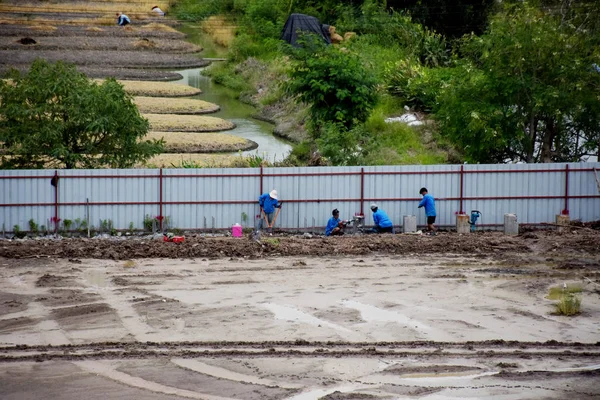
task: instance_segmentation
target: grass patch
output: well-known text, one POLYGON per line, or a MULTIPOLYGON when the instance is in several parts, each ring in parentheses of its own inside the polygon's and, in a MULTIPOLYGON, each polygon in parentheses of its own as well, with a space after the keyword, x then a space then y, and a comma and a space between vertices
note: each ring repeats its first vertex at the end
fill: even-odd
POLYGON ((170 26, 164 24, 156 23, 150 23, 140 27, 140 29, 145 30, 154 31, 165 32, 176 33, 180 33, 176 29, 170 26))
POLYGON ((132 268, 136 266, 136 265, 135 261, 131 260, 128 260, 124 262, 123 265, 124 268, 132 268))
POLYGON ((144 114, 143 116, 149 120, 152 131, 179 132, 215 132, 232 129, 236 126, 232 122, 219 118, 206 116, 190 115, 160 114, 144 114))
POLYGON ((134 98, 134 101, 141 113, 168 114, 203 114, 216 112, 221 109, 218 105, 200 100, 194 99, 179 99, 155 97, 138 96, 134 98))
POLYGON ((202 93, 201 90, 187 85, 164 82, 136 81, 123 80, 119 82, 123 85, 126 92, 132 95, 137 96, 166 97, 178 97, 193 96, 202 93))
POLYGON ((165 152, 172 153, 203 153, 226 152, 234 152, 242 150, 249 150, 256 147, 256 143, 237 136, 221 133, 198 133, 176 132, 149 132, 144 139, 163 139, 165 142, 165 152))
POLYGON ((57 30, 58 28, 54 26, 50 25, 31 25, 27 27, 29 28, 29 29, 41 32, 53 32, 57 30))
POLYGON ((564 287, 555 286, 557 287, 550 287, 548 295, 545 297, 550 300, 560 300, 564 294, 573 294, 582 292, 582 286, 578 285, 568 285, 564 287))
POLYGON ((157 46, 156 42, 150 39, 144 38, 140 38, 142 39, 138 39, 133 42, 133 47, 135 48, 148 49, 152 49, 156 47, 157 46))
POLYGON ((433 144, 426 126, 411 127, 403 123, 386 123, 384 119, 394 111, 401 114, 404 110, 391 100, 385 101, 385 99, 376 108, 366 123, 365 128, 369 132, 378 148, 371 152, 365 157, 364 164, 369 165, 427 164, 442 164, 447 161, 448 153, 437 148, 433 144))
POLYGON ((576 315, 580 313, 581 303, 581 299, 576 295, 572 293, 564 293, 561 297, 558 303, 555 305, 557 314, 562 315, 569 316, 576 315))
POLYGON ((234 22, 221 15, 215 15, 203 20, 201 24, 201 29, 210 36, 215 43, 224 47, 229 47, 233 42, 235 38, 235 34, 237 27, 234 22))
POLYGON ((266 238, 262 240, 265 243, 267 243, 271 245, 276 248, 279 247, 280 242, 279 239, 275 238, 266 238))
POLYGON ((196 153, 184 154, 168 154, 164 153, 153 157, 143 165, 138 165, 139 168, 213 168, 228 167, 234 160, 236 156, 222 154, 200 154, 196 153))

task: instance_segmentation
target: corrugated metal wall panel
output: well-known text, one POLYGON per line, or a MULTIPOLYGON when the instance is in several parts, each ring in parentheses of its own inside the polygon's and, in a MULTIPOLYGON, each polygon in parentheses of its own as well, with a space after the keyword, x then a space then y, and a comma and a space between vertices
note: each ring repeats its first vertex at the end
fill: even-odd
MULTIPOLYGON (((1 172, 2 176, 11 177, 27 176, 40 177, 32 179, 4 179, 0 181, 1 188, 0 199, 0 203, 5 204, 25 204, 54 203, 54 187, 49 184, 55 171, 27 170, 9 170, 1 172)), ((2 221, 0 228, 11 232, 16 224, 22 230, 29 230, 29 220, 33 219, 38 225, 47 225, 46 221, 54 215, 52 207, 30 206, 22 207, 2 207, 2 221)))
MULTIPOLYGON (((426 187, 436 199, 439 225, 454 225, 460 206, 461 168, 465 169, 463 210, 468 213, 475 208, 484 214, 478 224, 502 224, 504 213, 516 212, 521 223, 551 222, 565 207, 565 164, 519 165, 483 165, 379 166, 364 167, 363 207, 368 225, 373 224, 369 204, 376 201, 388 214, 396 226, 401 225, 403 215, 416 215, 418 224, 425 225, 424 211, 417 208, 420 187, 426 187), (548 199, 504 199, 513 196, 548 196, 548 199), (510 171, 540 171, 535 173, 510 171)), ((260 168, 247 169, 166 169, 162 171, 162 213, 171 220, 169 226, 183 229, 226 228, 237 222, 249 228, 255 226, 261 185, 260 168), (180 202, 218 202, 214 204, 176 204, 180 202)), ((117 229, 128 229, 131 221, 136 229, 142 228, 145 214, 154 217, 160 215, 160 169, 146 170, 59 170, 59 202, 79 204, 59 206, 60 219, 84 219, 86 215, 86 199, 92 204, 89 208, 91 224, 97 228, 103 220, 111 219, 117 229), (119 202, 151 204, 98 204, 119 202)), ((276 188, 284 205, 276 225, 283 228, 302 228, 323 227, 334 208, 338 208, 343 219, 349 218, 361 211, 361 167, 263 168, 263 193, 276 188)), ((49 184, 54 171, 1 171, 0 177, 2 204, 22 204, 41 203, 45 206, 2 207, 0 222, 8 232, 16 225, 28 230, 28 220, 33 219, 41 226, 54 216, 54 188, 49 184), (20 176, 24 179, 1 179, 20 176)), ((569 196, 599 196, 593 171, 580 171, 580 169, 600 168, 600 164, 569 164, 569 196)), ((573 219, 600 220, 600 197, 588 198, 570 198, 568 206, 573 219)))
POLYGON ((424 211, 418 208, 418 204, 421 198, 419 192, 422 187, 426 187, 436 200, 436 206, 438 217, 436 223, 440 225, 455 225, 454 213, 459 210, 459 201, 450 199, 459 197, 460 181, 460 166, 452 165, 433 165, 429 166, 365 167, 365 198, 369 200, 365 202, 366 224, 370 226, 373 222, 369 206, 371 202, 376 202, 388 215, 396 226, 402 225, 404 215, 417 215, 417 224, 426 225, 426 217, 424 211), (416 174, 387 175, 369 175, 370 172, 386 173, 391 172, 415 173, 416 174), (383 201, 378 199, 387 199, 408 199, 403 201, 383 201), (440 174, 417 174, 420 172, 440 172, 440 174))
MULTIPOLYGON (((179 169, 163 170, 164 177, 163 190, 163 201, 167 203, 172 202, 218 202, 227 201, 238 202, 253 201, 258 198, 258 193, 260 185, 259 169, 241 169, 195 169, 183 170, 179 169)), ((171 219, 173 226, 183 229, 207 229, 228 227, 235 223, 239 223, 245 226, 253 226, 253 206, 246 204, 165 204, 163 208, 163 214, 171 219), (245 212, 246 221, 242 220, 245 212)))

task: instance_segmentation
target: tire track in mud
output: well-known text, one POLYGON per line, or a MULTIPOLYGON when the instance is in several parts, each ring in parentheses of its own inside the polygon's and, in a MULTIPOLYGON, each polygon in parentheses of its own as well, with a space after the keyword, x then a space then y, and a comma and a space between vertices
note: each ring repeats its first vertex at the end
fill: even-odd
POLYGON ((600 361, 600 342, 593 344, 557 342, 524 342, 499 340, 480 342, 394 342, 368 343, 334 342, 199 342, 126 342, 49 346, 31 346, 23 345, 0 347, 0 362, 65 360, 72 361, 82 360, 168 358, 227 357, 264 357, 268 358, 293 357, 343 358, 350 357, 412 357, 417 356, 425 358, 454 357, 493 359, 498 358, 554 358, 561 357, 573 359, 595 359, 600 361))

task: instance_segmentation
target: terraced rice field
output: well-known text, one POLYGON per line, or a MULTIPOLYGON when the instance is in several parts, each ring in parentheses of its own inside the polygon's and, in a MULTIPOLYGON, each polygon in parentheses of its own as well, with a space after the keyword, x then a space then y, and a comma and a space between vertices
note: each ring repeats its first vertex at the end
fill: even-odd
POLYGON ((78 69, 90 77, 100 80, 110 77, 117 78, 134 100, 141 113, 149 119, 151 126, 148 138, 164 138, 166 155, 149 161, 149 165, 178 165, 170 161, 173 157, 204 160, 210 165, 218 165, 231 157, 212 154, 206 156, 202 153, 233 152, 255 148, 257 143, 242 138, 217 132, 233 129, 235 124, 220 118, 198 115, 217 112, 220 106, 197 98, 203 92, 193 87, 167 82, 181 78, 179 74, 163 70, 203 67, 209 63, 201 58, 202 47, 184 41, 186 35, 175 29, 178 22, 151 12, 154 5, 169 13, 170 1, 64 1, 42 2, 9 0, 0 2, 0 73, 12 68, 25 72, 35 59, 42 58, 50 62, 63 61, 74 63, 78 69), (116 12, 123 12, 131 18, 131 24, 124 27, 116 25, 116 12))

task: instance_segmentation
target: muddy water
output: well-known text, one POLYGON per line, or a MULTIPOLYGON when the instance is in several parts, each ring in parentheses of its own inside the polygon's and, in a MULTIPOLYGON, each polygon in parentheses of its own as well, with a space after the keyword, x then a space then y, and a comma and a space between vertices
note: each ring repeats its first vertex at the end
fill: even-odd
MULTIPOLYGON (((291 150, 291 143, 276 137, 272 134, 274 127, 270 124, 250 117, 256 113, 256 109, 237 100, 234 92, 224 86, 216 84, 208 77, 201 74, 202 69, 177 70, 184 78, 177 83, 183 83, 203 90, 203 94, 197 96, 198 99, 208 101, 219 105, 221 109, 215 116, 230 120, 238 126, 228 133, 254 141, 258 144, 258 148, 242 153, 246 155, 258 155, 271 161, 284 159, 291 150)), ((205 58, 225 58, 227 54, 227 49, 215 43, 194 24, 184 24, 177 29, 187 35, 186 40, 203 47, 201 56, 205 58)))
POLYGON ((221 107, 220 111, 212 115, 231 121, 236 124, 236 128, 226 133, 252 140, 258 144, 258 148, 253 150, 242 153, 246 155, 258 155, 273 162, 284 159, 291 150, 290 144, 282 139, 275 137, 272 133, 274 126, 268 123, 254 119, 250 116, 256 112, 255 108, 237 100, 233 91, 221 85, 215 84, 209 77, 202 75, 202 68, 175 71, 182 75, 183 79, 175 82, 189 85, 201 89, 203 93, 194 97, 199 99, 217 104, 221 107))

